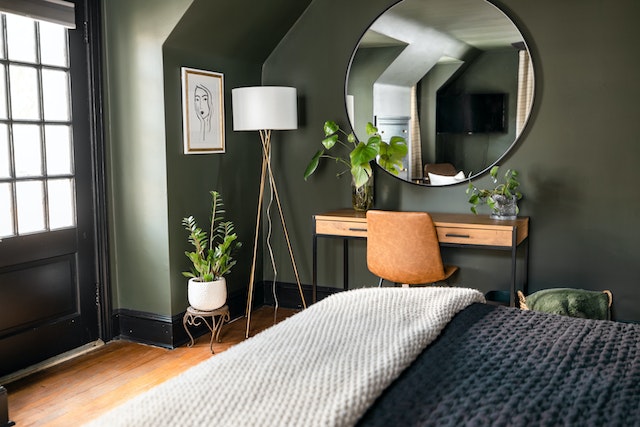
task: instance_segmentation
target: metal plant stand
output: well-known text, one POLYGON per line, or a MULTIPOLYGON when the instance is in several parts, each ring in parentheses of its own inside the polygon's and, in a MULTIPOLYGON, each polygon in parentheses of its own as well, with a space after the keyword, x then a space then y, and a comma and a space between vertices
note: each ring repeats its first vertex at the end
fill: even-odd
POLYGON ((221 329, 224 322, 230 320, 230 315, 228 306, 226 305, 215 310, 209 311, 204 311, 196 309, 190 306, 187 309, 183 318, 183 325, 190 339, 189 347, 193 346, 194 342, 194 338, 190 332, 188 326, 200 326, 203 322, 211 332, 210 347, 211 353, 214 353, 213 346, 214 336, 217 342, 220 342, 219 338, 221 329), (211 323, 206 319, 211 317, 211 323), (216 316, 219 316, 217 320, 216 322, 216 316))

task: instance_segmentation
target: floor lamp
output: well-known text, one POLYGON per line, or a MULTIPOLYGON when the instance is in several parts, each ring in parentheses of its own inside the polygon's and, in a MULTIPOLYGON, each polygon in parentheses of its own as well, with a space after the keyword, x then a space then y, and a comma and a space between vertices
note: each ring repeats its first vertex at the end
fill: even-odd
MULTIPOLYGON (((246 87, 232 89, 233 131, 259 131, 262 144, 262 164, 254 243, 252 264, 250 276, 246 310, 246 337, 249 337, 251 314, 253 299, 254 284, 259 232, 264 194, 265 183, 268 179, 272 194, 275 198, 299 291, 303 307, 306 309, 306 305, 280 201, 271 165, 271 130, 290 130, 297 129, 297 100, 296 89, 291 87, 262 86, 246 87)), ((275 263, 272 256, 272 263, 275 271, 275 263)))

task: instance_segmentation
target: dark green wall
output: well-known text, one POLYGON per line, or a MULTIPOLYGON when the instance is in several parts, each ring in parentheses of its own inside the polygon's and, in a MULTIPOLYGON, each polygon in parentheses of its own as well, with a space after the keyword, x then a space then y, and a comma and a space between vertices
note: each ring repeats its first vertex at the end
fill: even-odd
POLYGON ((154 313, 169 314, 171 309, 171 289, 169 277, 167 180, 164 123, 164 109, 165 103, 163 85, 162 45, 192 0, 169 1, 143 0, 110 0, 103 3, 103 22, 105 107, 109 224, 111 259, 110 272, 114 308, 125 308, 154 313))
MULTIPOLYGON (((603 2, 599 0, 577 0, 555 1, 505 0, 499 3, 509 16, 519 25, 531 47, 537 80, 535 104, 530 122, 515 150, 502 164, 520 170, 525 198, 521 203, 521 214, 531 216, 529 283, 531 291, 557 286, 612 290, 617 319, 640 321, 640 294, 635 266, 640 264, 640 252, 637 248, 640 234, 636 221, 640 200, 636 183, 640 177, 636 164, 640 156, 637 133, 640 57, 633 54, 640 36, 640 29, 636 22, 640 12, 640 3, 634 0, 603 2)), ((274 153, 280 182, 286 182, 284 192, 303 278, 309 284, 311 277, 311 218, 314 213, 349 205, 348 182, 335 180, 333 165, 326 164, 307 183, 300 177, 307 160, 320 145, 322 121, 334 117, 345 124, 344 79, 352 49, 369 23, 393 1, 387 0, 315 0, 265 63, 264 83, 276 82, 296 86, 305 104, 304 125, 298 131, 279 134, 274 153), (326 25, 331 15, 331 31, 326 25)), ((376 173, 376 207, 451 212, 468 212, 464 187, 424 188, 401 182, 383 173, 376 173)), ((509 261, 480 251, 446 251, 445 257, 461 266, 460 283, 485 290, 506 288, 508 278, 503 268, 509 261)), ((320 285, 340 284, 339 245, 321 241, 320 258, 325 270, 320 279, 320 285)), ((360 241, 353 245, 353 286, 371 285, 375 283, 363 264, 364 252, 360 241)))
MULTIPOLYGON (((349 181, 336 179, 334 165, 326 164, 306 183, 302 177, 306 163, 319 146, 323 121, 333 118, 345 124, 344 81, 352 50, 365 29, 394 0, 315 0, 309 4, 296 0, 219 2, 199 0, 192 5, 199 19, 177 16, 190 2, 110 0, 106 2, 108 126, 112 244, 115 306, 172 315, 184 309, 186 294, 179 272, 187 266, 182 255, 185 243, 178 220, 186 213, 205 214, 205 193, 215 185, 223 194, 240 233, 251 238, 257 187, 258 135, 233 134, 229 121, 230 105, 227 95, 227 155, 181 156, 181 141, 178 72, 180 64, 225 72, 227 94, 234 85, 256 84, 260 72, 263 83, 296 86, 302 107, 299 130, 273 133, 273 163, 302 282, 311 283, 312 245, 312 214, 350 205, 349 181), (158 21, 173 25, 172 35, 158 21), (169 37, 163 51, 157 48, 169 37), (150 90, 153 97, 140 98, 150 90)), ((635 219, 640 203, 636 183, 640 177, 636 164, 640 154, 637 134, 640 58, 634 54, 639 34, 640 3, 635 0, 604 2, 600 0, 504 0, 499 4, 518 23, 531 47, 537 80, 536 97, 531 120, 516 148, 503 164, 521 171, 524 196, 520 213, 531 216, 530 290, 558 286, 613 290, 616 318, 640 321, 640 294, 635 266, 640 264, 639 233, 635 219)), ((376 178, 376 207, 454 212, 468 212, 464 187, 426 188, 405 183, 378 171, 376 178)), ((445 259, 461 266, 459 283, 485 290, 507 288, 506 257, 481 251, 446 250, 445 259)), ((341 247, 337 242, 320 241, 320 286, 341 285, 341 247)), ((377 280, 366 270, 364 241, 352 244, 352 287, 372 286, 377 280)), ((282 236, 276 232, 273 238, 280 281, 295 281, 282 236)), ((241 287, 249 267, 245 254, 231 279, 234 287, 241 287)), ((270 280, 274 274, 265 267, 261 279, 270 280)))
MULTIPOLYGON (((187 307, 187 279, 180 274, 191 267, 183 252, 190 247, 180 221, 185 216, 194 215, 202 227, 209 222, 210 190, 217 190, 223 195, 228 219, 234 221, 238 235, 244 246, 238 254, 238 264, 227 278, 230 293, 246 291, 249 276, 257 205, 261 155, 258 132, 232 132, 231 89, 235 87, 260 85, 262 63, 306 7, 308 1, 273 0, 257 3, 251 0, 237 0, 233 2, 212 2, 208 0, 110 0, 103 3, 103 28, 105 43, 105 78, 110 214, 111 265, 114 308, 166 315, 182 313, 187 307), (182 65, 224 73, 226 145, 225 154, 183 155, 180 71, 182 65)), ((257 280, 262 280, 262 267, 258 265, 257 280)))

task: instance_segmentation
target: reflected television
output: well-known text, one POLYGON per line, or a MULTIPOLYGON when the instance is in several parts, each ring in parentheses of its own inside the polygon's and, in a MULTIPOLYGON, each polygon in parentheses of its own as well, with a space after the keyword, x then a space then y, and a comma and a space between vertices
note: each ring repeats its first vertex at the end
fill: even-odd
POLYGON ((468 134, 483 133, 503 133, 507 131, 506 119, 507 93, 467 93, 455 95, 438 94, 436 102, 436 133, 464 133, 468 134))

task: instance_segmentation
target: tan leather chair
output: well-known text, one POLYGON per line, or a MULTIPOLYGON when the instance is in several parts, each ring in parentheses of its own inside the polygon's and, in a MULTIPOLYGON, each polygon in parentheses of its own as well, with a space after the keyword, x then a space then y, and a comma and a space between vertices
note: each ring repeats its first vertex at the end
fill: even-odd
POLYGON ((450 163, 432 163, 430 164, 428 163, 424 165, 424 176, 427 177, 429 173, 446 176, 452 176, 457 175, 458 171, 454 165, 450 163))
POLYGON ((459 268, 455 266, 444 266, 442 259, 436 229, 431 217, 427 212, 407 212, 368 210, 367 215, 367 266, 370 271, 381 278, 379 287, 384 279, 399 284, 415 285, 435 283, 447 280, 459 268))

